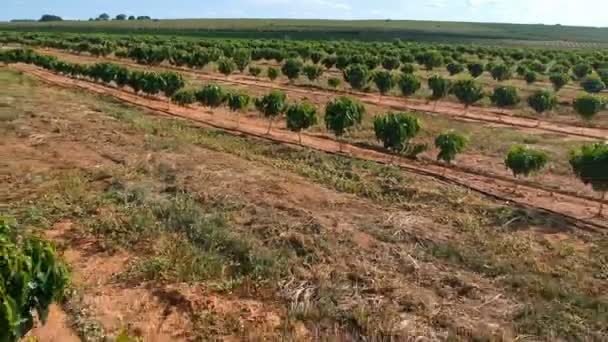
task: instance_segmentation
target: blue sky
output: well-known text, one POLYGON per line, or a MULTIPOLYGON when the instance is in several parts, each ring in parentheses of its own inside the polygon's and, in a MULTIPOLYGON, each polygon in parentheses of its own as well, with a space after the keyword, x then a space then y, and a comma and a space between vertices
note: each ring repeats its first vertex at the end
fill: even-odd
POLYGON ((594 26, 608 26, 608 1, 604 0, 372 0, 225 0, 221 1, 193 0, 170 1, 164 0, 95 0, 91 1, 73 0, 1 0, 0 20, 8 20, 16 18, 37 18, 46 13, 54 14, 73 19, 86 19, 104 12, 114 15, 120 13, 139 15, 147 15, 157 18, 184 18, 207 17, 232 18, 305 18, 341 19, 367 19, 378 18, 459 21, 560 24, 569 25, 594 26))

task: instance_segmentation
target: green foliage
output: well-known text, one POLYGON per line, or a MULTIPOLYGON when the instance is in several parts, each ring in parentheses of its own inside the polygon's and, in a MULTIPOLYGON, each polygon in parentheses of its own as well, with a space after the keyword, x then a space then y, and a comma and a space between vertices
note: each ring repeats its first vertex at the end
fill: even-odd
POLYGON ((576 64, 573 68, 573 72, 575 76, 579 79, 581 79, 585 77, 590 74, 592 70, 591 66, 585 63, 578 63, 580 64, 576 64))
POLYGON ((426 68, 428 70, 432 70, 433 68, 441 66, 443 63, 443 56, 437 51, 431 51, 424 53, 422 59, 422 63, 426 68))
POLYGON ((221 86, 213 84, 205 86, 201 89, 195 94, 196 99, 203 105, 211 108, 215 108, 221 106, 226 100, 226 94, 224 90, 221 86))
POLYGON ((331 69, 332 67, 336 65, 337 58, 333 55, 328 55, 321 60, 321 64, 327 69, 331 69))
POLYGON ((412 95, 421 88, 421 83, 419 79, 415 75, 411 74, 401 74, 398 79, 397 82, 402 94, 406 97, 412 95))
POLYGON ((312 104, 304 100, 303 102, 290 105, 286 111, 286 124, 288 129, 295 132, 299 132, 315 125, 318 123, 318 115, 316 107, 312 104))
POLYGON ((374 129, 377 139, 382 142, 384 147, 396 151, 402 151, 409 143, 409 141, 417 135, 421 128, 418 118, 404 113, 388 113, 383 116, 376 116, 374 119, 374 129))
POLYGON ((574 100, 573 106, 575 110, 580 116, 586 120, 590 120, 605 107, 605 100, 597 95, 587 94, 583 94, 578 97, 574 100))
POLYGON ((537 81, 538 79, 538 74, 535 72, 530 70, 529 72, 528 70, 524 76, 524 80, 525 79, 527 84, 531 84, 537 81))
POLYGON ((545 152, 529 148, 529 147, 521 145, 516 145, 511 147, 505 159, 505 164, 513 173, 514 177, 518 177, 520 175, 529 176, 530 174, 538 172, 544 168, 548 161, 548 157, 545 152))
POLYGON ((547 90, 538 90, 529 97, 527 101, 529 106, 533 109, 540 114, 547 111, 551 110, 555 108, 557 104, 557 99, 554 93, 547 90))
POLYGON ((437 101, 444 97, 449 93, 450 87, 450 81, 447 79, 438 75, 432 75, 428 80, 428 86, 432 91, 431 99, 437 101))
POLYGON ((343 72, 343 76, 346 82, 349 83, 352 88, 356 90, 360 90, 364 89, 367 85, 370 78, 370 73, 368 69, 365 65, 359 64, 352 64, 345 68, 343 72))
POLYGON ((393 75, 389 71, 383 70, 379 70, 373 73, 372 78, 376 86, 381 94, 384 95, 388 93, 392 89, 395 87, 395 79, 393 75))
POLYGON ((401 66, 400 70, 402 73, 407 74, 412 74, 415 72, 415 68, 414 64, 410 63, 405 63, 401 66))
POLYGON ((494 80, 501 81, 507 80, 508 79, 512 76, 510 68, 507 65, 503 64, 498 64, 493 67, 490 71, 491 74, 494 80))
POLYGON ((564 87, 570 80, 570 76, 568 74, 564 73, 552 73, 549 77, 555 91, 558 91, 564 87))
POLYGON ((176 93, 176 92, 184 87, 185 83, 181 74, 179 74, 172 72, 164 72, 160 74, 160 76, 164 83, 163 89, 162 90, 167 97, 170 97, 176 93))
POLYGON ((590 93, 598 93, 602 91, 602 90, 606 88, 606 86, 603 81, 599 78, 594 76, 590 76, 585 78, 581 81, 581 87, 586 91, 590 93))
POLYGON ((459 80, 454 83, 451 88, 451 92, 457 97, 459 101, 465 105, 466 108, 480 100, 484 97, 483 89, 479 83, 472 79, 465 79, 463 80, 459 80))
POLYGON ((260 112, 266 117, 273 118, 280 115, 285 111, 287 104, 287 96, 284 92, 278 91, 272 91, 270 93, 255 100, 255 105, 256 109, 260 112))
POLYGON ((510 86, 499 86, 495 88, 493 93, 491 97, 491 101, 497 106, 501 108, 513 107, 518 104, 521 100, 517 88, 510 86))
POLYGON ((440 150, 437 156, 437 160, 442 160, 450 164, 455 158, 457 154, 461 153, 465 149, 468 142, 468 138, 452 130, 450 130, 443 133, 436 137, 435 142, 435 146, 440 150))
POLYGON ((25 335, 33 326, 34 321, 33 312, 35 311, 42 322, 46 322, 50 305, 55 301, 60 300, 69 278, 67 268, 60 259, 54 247, 48 242, 21 232, 14 232, 9 224, 8 219, 0 218, 0 341, 15 342, 25 335))
POLYGON ((447 65, 446 68, 450 75, 452 76, 463 72, 465 69, 464 65, 457 63, 452 62, 447 65))
POLYGON ((224 75, 227 76, 233 73, 237 67, 236 63, 231 59, 226 57, 223 57, 218 60, 218 71, 224 75))
POLYGON ((316 80, 323 75, 323 68, 317 65, 313 65, 309 64, 303 67, 303 71, 307 78, 312 82, 316 80))
POLYGON ((476 78, 483 74, 485 68, 483 64, 481 63, 469 63, 467 66, 467 68, 470 74, 473 78, 476 78))
POLYGON ((591 185, 595 191, 604 192, 608 191, 608 161, 608 144, 604 142, 602 143, 588 144, 573 150, 570 155, 569 162, 575 175, 586 185, 591 185))
POLYGON ((249 66, 249 74, 252 76, 256 77, 256 78, 261 74, 262 70, 260 67, 254 66, 249 66))
POLYGON ((299 78, 300 74, 302 71, 303 66, 303 62, 299 59, 295 58, 289 58, 291 59, 287 59, 283 65, 281 70, 284 75, 287 76, 290 81, 293 81, 299 78))
POLYGON ((267 75, 270 80, 273 81, 279 77, 279 70, 273 67, 269 67, 267 70, 267 75))
POLYGON ((387 70, 390 71, 394 70, 399 68, 400 64, 400 59, 398 56, 392 55, 386 55, 382 60, 382 67, 387 70))
POLYGON ((237 93, 229 93, 227 96, 227 101, 229 109, 234 112, 242 111, 246 109, 248 107, 251 100, 249 96, 245 94, 237 93))
POLYGON ((340 78, 332 77, 328 79, 327 82, 330 87, 335 89, 336 88, 340 86, 341 82, 340 78))
POLYGON ((179 105, 185 106, 186 105, 193 104, 196 100, 196 94, 194 91, 190 90, 182 90, 177 92, 172 96, 171 101, 179 105))
POLYGON ((241 73, 246 69, 248 65, 251 61, 251 51, 247 49, 238 49, 233 53, 232 58, 236 66, 241 73))
POLYGON ((349 128, 361 123, 363 117, 365 113, 365 109, 363 105, 358 102, 347 97, 341 97, 331 101, 326 105, 325 116, 325 121, 327 129, 333 132, 338 137, 343 136, 349 128))

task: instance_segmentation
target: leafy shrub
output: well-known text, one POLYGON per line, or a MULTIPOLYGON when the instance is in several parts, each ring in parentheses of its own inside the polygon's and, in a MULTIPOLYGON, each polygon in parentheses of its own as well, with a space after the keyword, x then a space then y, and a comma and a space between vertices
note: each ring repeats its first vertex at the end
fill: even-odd
POLYGON ((402 94, 406 96, 414 95, 413 94, 420 89, 421 85, 420 81, 415 75, 411 74, 401 74, 399 77, 397 82, 402 94))
POLYGON ((606 86, 599 77, 585 77, 581 82, 581 87, 586 91, 590 93, 598 93, 602 91, 602 90, 606 88, 606 86))
POLYGON ((501 81, 508 80, 511 76, 511 71, 509 67, 507 65, 503 64, 498 64, 500 65, 495 65, 490 71, 491 74, 494 80, 501 81))
POLYGON ((540 114, 547 111, 554 109, 557 104, 557 99, 555 95, 551 92, 546 90, 538 90, 529 97, 527 101, 530 107, 540 114))
POLYGON ((273 67, 269 67, 267 70, 267 75, 270 80, 273 81, 279 77, 279 70, 273 67))
POLYGON ((404 113, 388 113, 383 116, 376 116, 374 119, 374 130, 377 139, 382 142, 384 147, 396 151, 402 151, 409 141, 417 135, 421 128, 418 118, 404 113))
POLYGON ((467 66, 467 68, 470 74, 473 78, 476 78, 483 74, 484 70, 484 65, 481 63, 469 63, 467 66))
POLYGON ((428 80, 428 86, 432 91, 431 99, 437 101, 441 99, 447 95, 450 89, 450 81, 447 79, 438 75, 432 75, 428 80))
POLYGON ((210 84, 205 86, 195 94, 196 99, 203 105, 211 108, 215 108, 221 106, 226 100, 226 94, 224 90, 221 86, 217 85, 210 84))
POLYGON ((451 88, 451 92, 455 95, 460 102, 464 104, 465 108, 467 108, 471 105, 482 99, 484 96, 483 90, 480 84, 474 80, 470 79, 465 79, 463 80, 459 80, 454 83, 451 88))
POLYGON ((497 106, 501 108, 513 107, 518 104, 521 100, 520 96, 519 96, 517 88, 510 86, 499 86, 494 89, 494 92, 491 97, 491 101, 497 106))
POLYGON ((325 111, 325 121, 327 129, 334 133, 339 140, 347 131, 347 130, 356 125, 360 124, 365 113, 365 109, 362 104, 355 100, 353 100, 347 97, 341 97, 327 103, 325 111))
POLYGON ((316 65, 312 65, 308 64, 303 67, 303 71, 304 73, 311 82, 317 80, 323 74, 323 70, 322 67, 316 65))
POLYGON ((367 67, 361 64, 352 64, 347 67, 343 72, 343 76, 346 82, 349 83, 352 88, 356 90, 360 90, 364 89, 367 85, 370 77, 369 71, 367 67))
POLYGON ((468 138, 452 130, 450 130, 443 133, 436 137, 435 142, 435 146, 440 150, 437 156, 437 160, 442 160, 450 164, 455 158, 457 154, 461 153, 465 149, 468 142, 468 138))
POLYGON ((293 58, 291 58, 286 60, 281 69, 282 73, 286 76, 287 76, 290 81, 293 81, 299 78, 300 74, 302 71, 303 66, 303 62, 299 59, 293 58))
POLYGON ((374 72, 372 78, 376 86, 381 94, 384 95, 389 92, 393 88, 395 87, 395 80, 393 75, 389 71, 383 70, 379 70, 374 72))
POLYGON ((590 120, 605 107, 605 100, 597 95, 583 94, 576 98, 573 104, 575 110, 580 116, 586 120, 590 120))
POLYGON ((294 104, 289 106, 286 111, 286 124, 288 129, 292 131, 297 132, 300 143, 301 143, 301 131, 309 128, 317 124, 318 120, 318 116, 316 107, 312 104, 306 101, 302 101, 304 102, 294 104))
POLYGON ((520 175, 529 176, 530 174, 538 172, 544 168, 548 161, 548 155, 542 151, 532 149, 522 145, 514 145, 509 151, 505 160, 505 164, 513 173, 514 177, 518 177, 520 175))
POLYGON ((179 105, 184 106, 191 104, 193 104, 196 100, 196 94, 194 91, 190 90, 182 90, 177 92, 172 96, 171 101, 179 105))
POLYGON ((235 63, 232 59, 224 57, 223 57, 218 60, 218 71, 224 75, 227 76, 233 73, 237 67, 235 63))
POLYGON ((0 341, 16 342, 32 329, 34 322, 33 311, 37 313, 38 318, 44 323, 48 317, 49 307, 54 301, 60 300, 69 278, 67 268, 60 259, 54 247, 49 243, 41 239, 27 235, 22 232, 17 233, 12 230, 7 219, 0 218, 0 341))
POLYGON ((254 66, 249 66, 249 74, 252 76, 257 78, 261 73, 262 71, 260 67, 254 66))
POLYGON ((465 69, 464 65, 457 63, 452 62, 447 65, 446 68, 450 75, 452 76, 463 72, 465 69))
POLYGON ((267 118, 269 118, 269 124, 267 134, 269 134, 271 129, 272 123, 274 119, 284 113, 286 109, 287 103, 287 96, 284 92, 278 91, 272 91, 272 92, 255 100, 255 105, 256 109, 260 112, 267 118))
POLYGON ((336 88, 340 86, 341 82, 342 81, 338 78, 334 77, 330 78, 329 78, 327 82, 330 87, 335 89, 336 88))
POLYGON ((568 74, 562 73, 553 73, 548 77, 551 82, 555 91, 559 91, 561 89, 570 81, 570 77, 568 74))

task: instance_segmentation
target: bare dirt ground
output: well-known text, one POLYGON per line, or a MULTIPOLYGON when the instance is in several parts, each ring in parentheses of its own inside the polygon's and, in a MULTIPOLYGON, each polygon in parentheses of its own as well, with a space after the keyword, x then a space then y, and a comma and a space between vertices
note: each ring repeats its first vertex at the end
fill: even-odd
MULTIPOLYGON (((607 243, 602 235, 579 230, 561 216, 516 208, 452 184, 367 160, 387 161, 390 156, 349 145, 344 149, 362 160, 312 151, 294 146, 296 136, 275 128, 270 137, 249 139, 210 129, 210 124, 236 132, 234 119, 226 113, 183 108, 90 83, 62 78, 27 67, 20 69, 50 83, 0 68, 0 166, 5 208, 26 229, 32 229, 57 242, 71 268, 75 293, 52 316, 51 324, 33 332, 37 337, 69 341, 76 334, 86 341, 115 336, 123 330, 146 341, 215 340, 373 341, 440 340, 538 340, 573 339, 601 340, 607 333, 603 313, 608 285, 602 275, 607 243), (108 95, 141 108, 158 108, 144 112, 112 100, 108 95), (44 335, 50 329, 60 335, 44 335)), ((339 146, 327 138, 307 134, 303 142, 313 148, 335 153, 339 146)), ((263 135, 267 123, 247 116, 241 120, 241 134, 263 135)), ((459 174, 451 169, 436 169, 446 173, 446 180, 459 174)), ((423 166, 403 163, 413 171, 423 166)))
MULTIPOLYGON (((226 77, 213 73, 169 66, 163 66, 158 68, 177 70, 199 80, 241 85, 252 87, 283 90, 292 93, 304 94, 304 96, 311 96, 315 95, 329 97, 339 94, 345 94, 355 96, 364 103, 385 107, 396 110, 411 110, 442 115, 459 120, 482 122, 526 129, 534 129, 540 132, 546 132, 557 133, 580 137, 600 139, 608 139, 608 128, 602 126, 598 127, 589 127, 588 123, 582 122, 575 114, 535 118, 519 116, 520 110, 506 110, 495 108, 477 107, 473 106, 465 111, 462 105, 449 101, 441 101, 437 103, 430 103, 426 100, 391 96, 351 91, 337 90, 332 91, 313 88, 299 87, 289 83, 276 83, 241 75, 233 75, 226 77)), ((72 54, 57 50, 41 50, 39 52, 56 56, 66 60, 92 63, 102 61, 111 61, 137 68, 148 68, 128 60, 115 58, 103 58, 72 54)))
MULTIPOLYGON (((351 145, 344 145, 341 152, 339 144, 334 140, 313 135, 304 135, 302 145, 322 151, 334 153, 344 153, 359 158, 397 165, 409 171, 432 176, 508 201, 538 208, 586 222, 594 227, 604 227, 606 221, 601 218, 593 218, 599 206, 599 200, 568 192, 561 191, 557 188, 547 188, 531 182, 516 181, 505 177, 493 176, 435 164, 418 163, 407 159, 388 155, 380 152, 351 145)), ((266 135, 267 123, 257 118, 247 117, 242 119, 239 128, 236 127, 234 115, 221 110, 216 110, 212 113, 193 108, 180 107, 159 99, 145 98, 123 91, 84 81, 75 80, 60 76, 29 66, 19 65, 17 69, 26 71, 54 84, 80 88, 100 94, 107 94, 127 102, 160 112, 165 115, 172 115, 193 120, 216 127, 283 142, 298 144, 297 136, 291 132, 275 128, 270 135, 266 135)))

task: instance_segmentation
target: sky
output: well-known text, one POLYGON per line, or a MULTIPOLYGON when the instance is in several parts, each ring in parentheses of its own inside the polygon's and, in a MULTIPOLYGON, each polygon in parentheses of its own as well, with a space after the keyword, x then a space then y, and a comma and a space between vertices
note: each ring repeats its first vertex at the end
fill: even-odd
POLYGON ((0 0, 0 21, 15 19, 38 18, 43 14, 55 14, 67 19, 87 19, 105 12, 113 16, 120 13, 139 15, 146 15, 156 18, 308 18, 331 19, 399 19, 481 22, 534 23, 608 27, 608 0, 372 0, 224 0, 220 1, 200 0, 95 0, 91 1, 73 0, 0 0))

